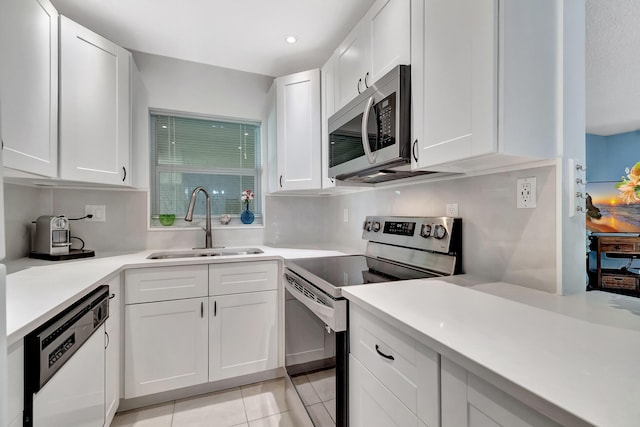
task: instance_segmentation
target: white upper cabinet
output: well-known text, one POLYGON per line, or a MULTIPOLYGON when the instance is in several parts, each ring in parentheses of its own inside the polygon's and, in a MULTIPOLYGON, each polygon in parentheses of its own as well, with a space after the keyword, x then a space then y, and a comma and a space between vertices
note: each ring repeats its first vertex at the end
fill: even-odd
POLYGON ((317 189, 321 187, 321 172, 320 87, 320 69, 316 69, 281 77, 276 80, 277 165, 277 191, 317 189))
POLYGON ((321 162, 322 176, 322 189, 335 187, 335 179, 328 177, 328 161, 329 143, 328 120, 331 115, 335 112, 335 60, 336 56, 334 53, 321 69, 321 150, 322 164, 321 162))
POLYGON ((129 52, 65 17, 60 17, 60 179, 115 185, 130 185, 130 90, 131 56, 129 52))
POLYGON ((506 166, 536 159, 554 158, 556 150, 557 108, 556 104, 557 78, 557 6, 553 0, 530 2, 511 0, 412 0, 411 45, 412 71, 413 139, 417 144, 413 168, 462 172, 506 166))
POLYGON ((4 166, 26 172, 49 177, 56 177, 58 172, 58 139, 58 13, 48 0, 3 0, 0 4, 0 54, 4 60, 0 70, 0 89, 1 97, 3 156, 4 166))
POLYGON ((410 39, 411 3, 406 0, 378 0, 336 50, 335 65, 335 110, 339 109, 350 101, 397 65, 410 63, 410 39))
POLYGON ((398 64, 410 64, 410 22, 411 16, 410 1, 404 0, 378 0, 369 11, 366 17, 371 49, 369 57, 370 61, 369 76, 365 75, 365 85, 369 86, 390 71, 398 64))

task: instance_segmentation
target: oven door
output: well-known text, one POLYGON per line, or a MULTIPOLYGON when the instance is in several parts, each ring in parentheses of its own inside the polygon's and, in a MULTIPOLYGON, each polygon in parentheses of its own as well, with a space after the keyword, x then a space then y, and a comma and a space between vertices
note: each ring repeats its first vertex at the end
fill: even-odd
POLYGON ((347 383, 348 335, 346 330, 347 318, 347 301, 343 299, 332 299, 288 269, 285 275, 285 368, 315 426, 322 426, 322 418, 318 418, 318 409, 325 411, 321 406, 310 410, 309 407, 319 404, 324 407, 337 427, 347 426, 347 383), (343 318, 337 321, 340 331, 334 330, 328 323, 336 324, 336 316, 343 318))

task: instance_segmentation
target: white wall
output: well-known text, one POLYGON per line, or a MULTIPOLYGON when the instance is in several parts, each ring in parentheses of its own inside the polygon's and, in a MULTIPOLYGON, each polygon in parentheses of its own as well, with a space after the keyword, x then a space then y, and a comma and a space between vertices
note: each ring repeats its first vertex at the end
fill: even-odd
POLYGON ((361 239, 361 226, 366 215, 442 216, 447 203, 459 203, 459 216, 463 218, 463 267, 465 272, 491 280, 508 282, 550 292, 556 292, 556 229, 555 166, 427 183, 413 184, 324 198, 316 197, 267 197, 268 218, 265 231, 265 243, 277 246, 296 245, 330 247, 353 253, 363 252, 367 243, 361 239), (518 177, 537 177, 537 209, 516 209, 516 181, 518 177), (349 222, 343 222, 344 209, 348 209, 349 222))

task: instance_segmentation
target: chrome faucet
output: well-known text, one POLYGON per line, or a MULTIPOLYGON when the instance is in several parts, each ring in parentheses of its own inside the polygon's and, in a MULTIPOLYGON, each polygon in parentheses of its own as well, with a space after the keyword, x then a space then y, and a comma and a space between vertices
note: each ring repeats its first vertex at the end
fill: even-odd
POLYGON ((204 187, 200 186, 193 190, 190 200, 187 212, 185 217, 185 221, 191 222, 193 219, 193 213, 198 192, 201 191, 205 193, 206 199, 206 217, 205 240, 205 248, 212 248, 212 242, 211 219, 211 206, 210 204, 211 200, 209 194, 204 187))

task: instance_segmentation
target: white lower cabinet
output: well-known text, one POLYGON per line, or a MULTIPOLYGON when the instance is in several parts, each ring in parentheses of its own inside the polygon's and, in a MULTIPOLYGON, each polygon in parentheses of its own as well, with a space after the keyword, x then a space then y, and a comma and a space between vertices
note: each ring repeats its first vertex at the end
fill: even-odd
POLYGON ((209 381, 214 381, 262 371, 277 367, 278 344, 277 333, 277 290, 270 291, 214 296, 209 299, 210 318, 209 329, 209 381))
POLYGON ((109 311, 109 316, 105 323, 106 344, 105 365, 105 425, 109 426, 115 416, 121 395, 121 359, 122 351, 121 336, 122 319, 120 306, 122 302, 121 282, 119 276, 108 281, 110 294, 109 311))
POLYGON ((125 399, 205 383, 208 379, 208 301, 206 297, 130 305, 126 305, 125 352, 125 399))
POLYGON ((7 407, 8 417, 10 427, 21 427, 23 419, 24 397, 24 346, 22 340, 8 346, 7 371, 7 382, 12 385, 8 390, 8 402, 7 407))
POLYGON ((412 412, 369 371, 351 354, 349 360, 349 425, 353 427, 390 427, 394 426, 401 427, 418 426, 417 416, 412 412))
POLYGON ((441 361, 442 373, 441 382, 442 404, 442 427, 457 427, 461 426, 478 427, 515 427, 524 426, 533 427, 537 426, 551 427, 560 425, 478 377, 442 356, 441 361))
POLYGON ((352 426, 389 425, 417 425, 419 418, 427 427, 435 427, 439 425, 439 354, 390 325, 355 305, 350 304, 350 380, 349 384, 350 396, 350 421, 352 426), (376 401, 379 407, 375 410, 376 401), (405 412, 411 415, 411 419, 405 412))
POLYGON ((125 272, 125 288, 124 399, 132 398, 278 368, 278 261, 255 261, 132 269, 125 272))

